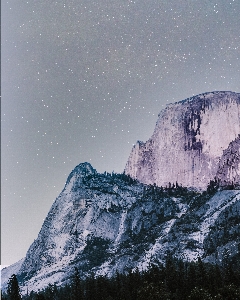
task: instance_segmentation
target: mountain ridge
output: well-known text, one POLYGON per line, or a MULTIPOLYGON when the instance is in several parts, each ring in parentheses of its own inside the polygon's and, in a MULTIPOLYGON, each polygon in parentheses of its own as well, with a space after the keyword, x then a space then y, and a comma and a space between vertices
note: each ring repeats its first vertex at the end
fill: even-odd
MULTIPOLYGON (((90 274, 112 276, 117 272, 125 272, 138 269, 145 270, 152 264, 163 263, 170 251, 175 258, 192 261, 196 261, 199 257, 206 262, 221 264, 223 253, 227 251, 232 258, 239 254, 240 244, 240 223, 239 156, 239 133, 237 124, 235 130, 238 134, 222 151, 222 156, 218 158, 218 163, 215 167, 215 178, 210 178, 204 192, 202 189, 186 187, 174 177, 163 185, 157 184, 154 180, 150 185, 128 172, 120 174, 99 173, 87 162, 78 164, 68 176, 62 191, 53 203, 38 235, 28 250, 25 258, 13 265, 1 271, 2 285, 3 291, 6 287, 10 272, 16 271, 22 293, 32 290, 40 290, 50 284, 63 285, 69 281, 73 274, 76 266, 83 278, 90 274)), ((152 142, 140 143, 147 154, 144 167, 153 166, 156 160, 152 158, 157 141, 149 140, 152 142)), ((190 127, 194 129, 194 133, 199 134, 199 114, 193 114, 195 120, 190 127)), ((174 117, 170 108, 171 116, 165 124, 179 124, 179 119, 174 117)), ((197 145, 194 149, 187 149, 188 153, 195 152, 199 155, 200 149, 197 145)), ((180 114, 183 118, 179 128, 185 124, 186 118, 180 114)), ((141 174, 148 174, 148 170, 143 169, 141 174)), ((163 124, 161 119, 157 124, 155 130, 159 124, 163 124)), ((236 103, 240 98, 235 99, 231 102, 236 103)), ((150 174, 150 179, 154 178, 154 174, 150 174)), ((172 143, 170 135, 168 142, 172 143)), ((228 96, 233 94, 227 92, 228 96)), ((160 116, 164 115, 165 111, 160 116)))
MULTIPOLYGON (((202 194, 174 184, 166 188, 142 184, 124 174, 102 174, 96 173, 78 177, 79 164, 69 181, 52 206, 45 220, 37 238, 30 247, 24 260, 19 263, 16 269, 22 292, 41 289, 45 287, 50 283, 60 285, 67 283, 74 271, 75 266, 79 269, 81 276, 86 276, 93 272, 98 276, 103 275, 112 276, 116 273, 138 268, 140 271, 147 269, 150 264, 163 263, 167 253, 172 252, 176 258, 196 261, 199 256, 206 262, 219 262, 225 249, 231 247, 232 255, 236 255, 240 241, 230 235, 227 239, 227 243, 222 242, 220 237, 215 237, 216 243, 214 251, 210 250, 213 246, 207 239, 209 234, 216 235, 215 231, 211 229, 228 208, 232 207, 233 212, 227 218, 236 218, 240 213, 240 190, 217 190, 217 186, 209 187, 209 191, 202 194)), ((2 283, 4 288, 7 282, 6 273, 10 268, 2 269, 2 283)), ((235 232, 240 232, 239 224, 234 228, 235 232)))

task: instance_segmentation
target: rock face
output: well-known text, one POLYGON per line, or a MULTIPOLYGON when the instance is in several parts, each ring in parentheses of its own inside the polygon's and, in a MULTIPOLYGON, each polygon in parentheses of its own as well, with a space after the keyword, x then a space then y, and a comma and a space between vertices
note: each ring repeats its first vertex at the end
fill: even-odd
MULTIPOLYGON (((230 143, 236 139, 240 133, 240 94, 231 92, 214 92, 198 95, 180 102, 168 105, 165 109, 160 112, 154 132, 151 138, 145 143, 141 142, 137 142, 131 153, 125 168, 125 173, 138 180, 144 183, 151 184, 155 183, 159 186, 165 186, 176 181, 184 186, 202 189, 206 189, 208 183, 216 177, 217 171, 220 176, 220 169, 219 164, 220 160, 223 169, 223 159, 221 159, 225 150, 229 147, 230 143)), ((239 180, 239 175, 234 175, 230 171, 227 172, 225 167, 221 174, 221 180, 228 182, 234 180, 239 180)), ((239 174, 239 164, 234 163, 234 174, 239 174)))
POLYGON ((228 251, 232 257, 239 253, 240 245, 240 190, 226 190, 218 191, 212 187, 211 192, 202 193, 179 186, 172 186, 164 189, 155 185, 146 185, 135 180, 124 174, 98 174, 89 163, 82 163, 75 168, 68 177, 65 187, 53 204, 42 226, 37 238, 30 247, 25 258, 14 265, 1 270, 2 289, 6 289, 8 279, 14 271, 17 275, 22 293, 44 288, 51 284, 61 285, 70 281, 76 266, 82 277, 92 274, 112 276, 119 272, 124 272, 138 268, 144 271, 151 264, 163 263, 168 252, 172 252, 175 257, 187 260, 196 260, 199 256, 205 261, 220 263, 224 252, 228 251))
POLYGON ((230 143, 228 148, 227 149, 223 151, 223 154, 220 160, 218 169, 217 174, 216 176, 220 183, 220 186, 235 186, 239 187, 240 183, 240 135, 238 135, 238 136, 234 141, 230 143))

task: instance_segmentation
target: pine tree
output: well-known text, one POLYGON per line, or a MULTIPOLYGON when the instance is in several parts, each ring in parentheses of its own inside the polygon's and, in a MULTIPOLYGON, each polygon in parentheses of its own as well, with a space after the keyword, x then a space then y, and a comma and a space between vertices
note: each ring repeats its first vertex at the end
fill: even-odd
POLYGON ((96 299, 95 295, 96 297, 96 291, 95 284, 96 286, 96 281, 93 274, 91 274, 91 276, 86 278, 85 285, 86 289, 85 287, 86 294, 85 292, 85 299, 88 300, 94 300, 96 299))
POLYGON ((177 270, 177 279, 176 283, 177 285, 177 289, 178 293, 180 293, 179 299, 185 299, 186 294, 187 290, 186 276, 186 272, 185 265, 183 261, 179 260, 176 264, 177 270))
POLYGON ((40 294, 37 294, 35 299, 38 300, 45 300, 45 298, 43 294, 42 293, 38 293, 40 294))
POLYGON ((98 276, 100 277, 97 277, 95 281, 96 281, 96 298, 99 300, 103 300, 107 299, 108 295, 108 286, 109 280, 108 280, 104 277, 102 276, 98 276))
POLYGON ((208 282, 207 283, 206 272, 205 267, 202 261, 199 256, 197 263, 196 268, 197 266, 196 271, 196 280, 197 286, 202 287, 206 287, 206 286, 208 282))
POLYGON ((177 276, 175 264, 173 257, 172 258, 171 254, 168 254, 167 258, 166 259, 165 272, 165 276, 166 284, 170 291, 174 292, 176 290, 177 284, 177 276))
POLYGON ((7 296, 5 292, 4 294, 1 290, 1 300, 7 300, 8 297, 7 296))
POLYGON ((213 300, 213 299, 209 293, 204 289, 203 288, 195 287, 191 292, 187 299, 192 300, 213 300))
POLYGON ((196 271, 195 264, 192 262, 191 262, 188 267, 187 274, 187 278, 188 290, 192 290, 196 285, 196 271))
POLYGON ((71 299, 76 300, 81 300, 83 299, 83 295, 82 291, 80 278, 78 269, 75 266, 75 271, 73 280, 72 284, 71 288, 72 286, 72 292, 71 299))
POLYGON ((20 291, 17 278, 15 274, 13 274, 10 278, 8 284, 7 291, 8 299, 11 300, 17 300, 21 299, 20 291))

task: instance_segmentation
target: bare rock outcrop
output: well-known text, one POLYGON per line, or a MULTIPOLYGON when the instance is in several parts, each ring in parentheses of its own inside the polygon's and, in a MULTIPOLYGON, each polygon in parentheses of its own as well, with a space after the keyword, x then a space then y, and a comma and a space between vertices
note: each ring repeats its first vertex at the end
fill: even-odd
MULTIPOLYGON (((206 189, 209 181, 214 179, 219 171, 220 173, 219 165, 221 158, 231 142, 235 140, 239 136, 240 130, 240 94, 231 92, 213 92, 203 94, 169 105, 159 113, 158 118, 154 132, 151 138, 146 142, 137 142, 133 148, 125 168, 125 173, 138 180, 147 184, 151 184, 155 183, 159 186, 165 186, 171 183, 177 182, 187 187, 194 187, 200 189, 206 189)), ((230 176, 229 178, 225 178, 226 182, 233 179, 239 181, 239 176, 235 176, 230 172, 224 172, 225 176, 230 176)))

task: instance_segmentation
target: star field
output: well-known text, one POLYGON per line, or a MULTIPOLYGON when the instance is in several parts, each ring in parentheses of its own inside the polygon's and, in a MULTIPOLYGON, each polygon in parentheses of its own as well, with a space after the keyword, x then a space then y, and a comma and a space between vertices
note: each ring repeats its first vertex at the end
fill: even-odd
POLYGON ((152 134, 159 112, 168 103, 178 101, 203 92, 218 90, 228 90, 239 92, 240 72, 240 2, 235 0, 196 1, 186 0, 172 1, 154 0, 148 1, 110 0, 92 1, 24 1, 9 0, 2 3, 2 171, 2 264, 11 264, 23 257, 39 231, 52 203, 61 191, 68 175, 78 163, 88 161, 100 172, 107 171, 122 172, 133 144, 138 140, 147 140, 152 134))

